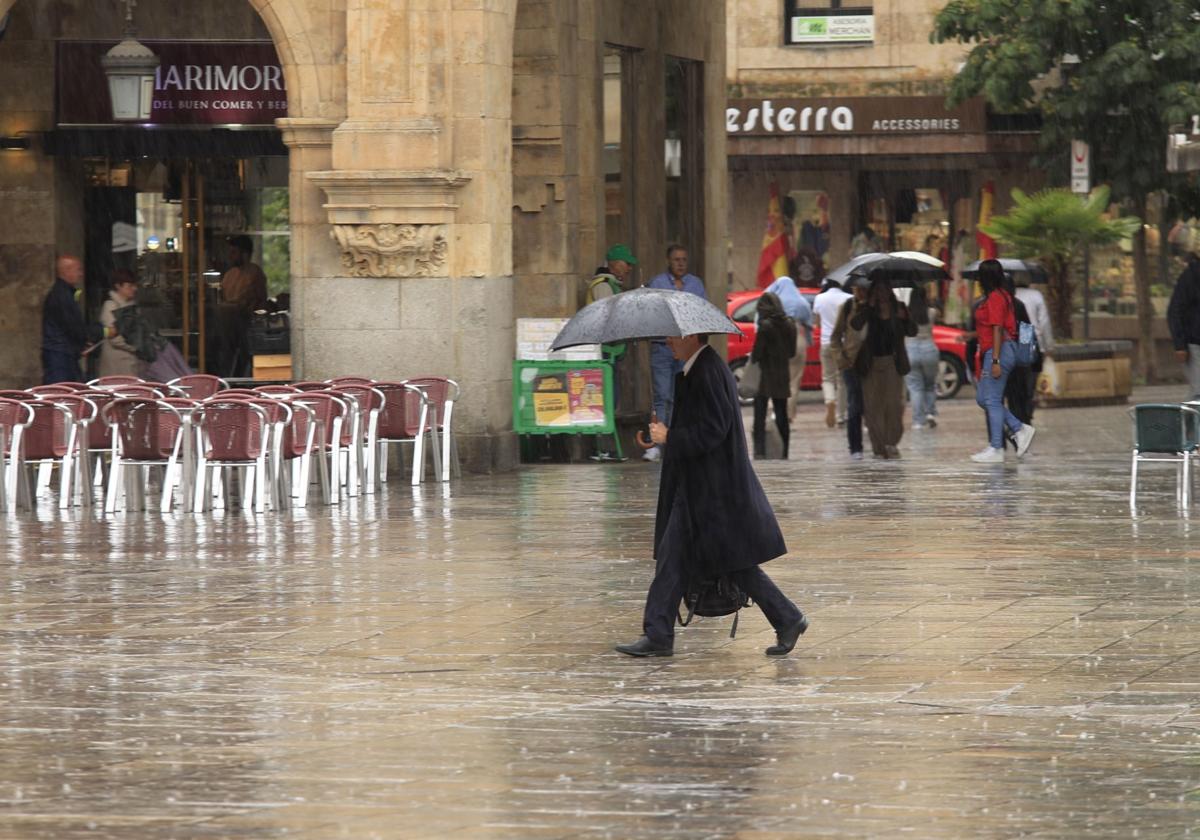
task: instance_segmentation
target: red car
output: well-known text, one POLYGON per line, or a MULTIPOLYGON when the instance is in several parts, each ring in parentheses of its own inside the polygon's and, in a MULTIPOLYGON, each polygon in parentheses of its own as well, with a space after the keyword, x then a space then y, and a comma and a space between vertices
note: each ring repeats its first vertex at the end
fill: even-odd
MULTIPOLYGON (((967 381, 966 364, 966 342, 964 330, 940 325, 933 325, 933 339, 940 353, 937 387, 938 399, 953 398, 967 381)), ((743 335, 730 335, 728 339, 728 359, 735 376, 740 378, 740 371, 748 361, 756 336, 755 317, 757 302, 763 290, 745 290, 727 293, 727 314, 743 330, 743 335)), ((821 386, 820 343, 820 328, 814 328, 812 342, 808 348, 805 369, 801 381, 802 390, 819 390, 821 386)), ((820 289, 800 288, 800 292, 810 304, 820 289)))

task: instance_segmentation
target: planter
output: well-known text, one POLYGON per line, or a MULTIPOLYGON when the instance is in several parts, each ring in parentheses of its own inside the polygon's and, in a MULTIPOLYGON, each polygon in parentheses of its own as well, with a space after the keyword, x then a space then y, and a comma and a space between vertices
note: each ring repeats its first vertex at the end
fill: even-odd
POLYGON ((1056 346, 1053 358, 1047 358, 1038 381, 1038 392, 1041 396, 1042 404, 1048 407, 1124 403, 1132 390, 1132 341, 1093 341, 1079 344, 1061 344, 1056 346))
POLYGON ((1170 297, 1159 296, 1155 296, 1150 298, 1155 317, 1166 317, 1170 301, 1170 297))

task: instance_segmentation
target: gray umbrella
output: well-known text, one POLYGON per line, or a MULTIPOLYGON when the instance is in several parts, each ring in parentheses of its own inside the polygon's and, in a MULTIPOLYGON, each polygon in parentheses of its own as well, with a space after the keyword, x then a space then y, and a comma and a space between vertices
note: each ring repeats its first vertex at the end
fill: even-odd
POLYGON ((698 334, 739 333, 739 328, 726 314, 705 299, 688 292, 658 289, 640 288, 601 299, 583 308, 563 327, 551 346, 552 351, 584 344, 611 343, 629 340, 698 334))

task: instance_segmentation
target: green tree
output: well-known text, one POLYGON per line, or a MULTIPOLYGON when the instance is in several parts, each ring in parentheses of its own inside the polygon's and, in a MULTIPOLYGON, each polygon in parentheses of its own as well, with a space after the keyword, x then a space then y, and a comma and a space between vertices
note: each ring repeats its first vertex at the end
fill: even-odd
MULTIPOLYGON (((982 94, 997 111, 1037 111, 1042 116, 1042 146, 1048 168, 1066 178, 1069 141, 1077 138, 1091 145, 1094 181, 1111 184, 1114 198, 1131 203, 1138 218, 1145 219, 1148 195, 1162 189, 1174 196, 1182 181, 1166 172, 1166 141, 1173 126, 1183 125, 1200 112, 1200 0, 953 0, 937 15, 932 39, 974 45, 951 87, 951 103, 982 94), (1064 60, 1071 72, 1062 75, 1064 60)), ((1144 228, 1140 227, 1133 239, 1142 371, 1150 378, 1154 376, 1149 273, 1144 228)))
POLYGON ((982 229, 990 236, 1010 246, 1019 257, 1040 259, 1050 275, 1049 306, 1056 335, 1071 337, 1071 297, 1070 264, 1084 246, 1109 244, 1134 235, 1141 226, 1140 219, 1125 216, 1114 220, 1104 218, 1110 195, 1108 187, 1100 187, 1085 199, 1063 189, 1046 189, 1029 196, 1017 188, 1012 191, 1014 206, 1007 214, 995 217, 982 229))

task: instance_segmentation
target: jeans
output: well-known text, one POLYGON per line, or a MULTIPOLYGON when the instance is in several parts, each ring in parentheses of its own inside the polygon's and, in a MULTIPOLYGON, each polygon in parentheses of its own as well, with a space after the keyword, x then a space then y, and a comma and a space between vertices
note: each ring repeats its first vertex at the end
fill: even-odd
POLYGON ((1005 429, 1014 434, 1022 428, 1022 422, 1004 406, 1003 399, 1007 381, 1015 365, 1015 350, 1012 341, 1004 341, 1000 355, 1001 376, 997 379, 991 376, 992 350, 988 350, 984 355, 980 379, 977 385, 976 397, 978 405, 985 410, 988 423, 989 444, 992 448, 999 449, 1003 448, 1003 437, 1005 429))
POLYGON ((674 396, 674 380, 677 373, 682 372, 683 364, 676 360, 668 345, 655 342, 650 346, 650 360, 652 387, 652 405, 653 411, 659 422, 669 426, 673 410, 674 396))
POLYGON ((863 397, 861 381, 853 369, 843 371, 843 383, 846 394, 847 416, 846 426, 849 450, 852 453, 862 453, 863 445, 862 425, 863 419, 863 397))
POLYGON ((924 425, 928 417, 937 415, 936 399, 936 385, 939 363, 939 351, 932 340, 922 340, 906 339, 906 348, 910 363, 910 371, 905 378, 911 404, 914 425, 924 425))
MULTIPOLYGON (((643 622, 643 634, 657 645, 673 646, 674 629, 680 605, 688 583, 682 567, 682 559, 678 552, 668 552, 659 557, 654 578, 648 590, 643 622)), ((784 629, 798 621, 801 615, 799 608, 779 590, 776 585, 758 565, 728 575, 762 611, 769 622, 777 631, 784 629)))

